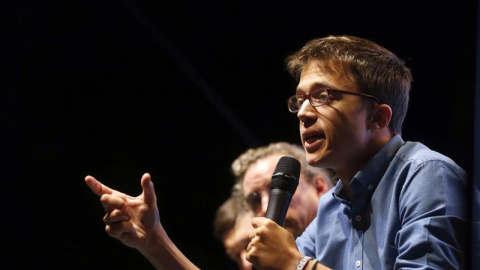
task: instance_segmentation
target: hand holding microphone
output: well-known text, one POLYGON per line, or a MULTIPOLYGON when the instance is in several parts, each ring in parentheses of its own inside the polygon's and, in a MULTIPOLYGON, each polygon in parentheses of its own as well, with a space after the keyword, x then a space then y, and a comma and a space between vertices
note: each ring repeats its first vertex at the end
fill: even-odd
MULTIPOLYGON (((282 227, 284 226, 286 214, 288 210, 292 197, 298 186, 301 166, 298 160, 289 156, 284 156, 279 159, 272 177, 271 189, 266 214, 266 218, 270 219, 282 227)), ((252 223, 255 229, 262 226, 266 226, 262 230, 262 235, 255 234, 251 237, 251 241, 247 248, 248 252, 247 259, 255 265, 259 265, 260 261, 262 266, 274 265, 279 263, 279 259, 288 257, 286 254, 292 251, 289 247, 293 247, 296 252, 295 241, 292 234, 285 230, 282 231, 276 230, 267 224, 265 219, 260 220, 253 218, 252 223), (279 251, 284 248, 286 252, 279 251), (259 239, 254 239, 256 235, 259 239)), ((253 267, 252 270, 258 269, 253 267)))

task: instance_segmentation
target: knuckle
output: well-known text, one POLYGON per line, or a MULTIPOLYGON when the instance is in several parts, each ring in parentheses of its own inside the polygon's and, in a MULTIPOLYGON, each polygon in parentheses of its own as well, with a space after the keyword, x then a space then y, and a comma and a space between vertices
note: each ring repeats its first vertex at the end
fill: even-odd
POLYGON ((103 194, 100 198, 100 202, 103 203, 104 203, 108 202, 109 198, 109 195, 107 194, 103 194))

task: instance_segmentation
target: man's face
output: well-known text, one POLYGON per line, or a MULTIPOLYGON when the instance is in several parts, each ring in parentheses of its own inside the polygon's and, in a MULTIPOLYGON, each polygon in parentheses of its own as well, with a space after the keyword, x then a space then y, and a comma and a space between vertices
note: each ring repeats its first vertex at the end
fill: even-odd
MULTIPOLYGON (((261 159, 249 166, 245 174, 243 181, 243 187, 244 195, 249 203, 252 207, 256 216, 265 216, 268 204, 271 186, 272 176, 278 161, 284 155, 273 155, 261 159)), ((291 232, 295 237, 301 234, 316 215, 320 195, 314 185, 308 183, 300 176, 299 184, 292 198, 285 220, 285 228, 291 232)))
MULTIPOLYGON (((335 169, 340 178, 344 176, 353 177, 354 173, 366 164, 369 157, 368 138, 370 134, 368 129, 369 117, 360 97, 352 95, 338 94, 332 94, 326 104, 314 108, 308 100, 303 103, 297 115, 299 119, 301 140, 305 150, 308 163, 314 166, 335 169)), ((343 74, 335 75, 327 73, 317 63, 311 63, 303 69, 297 89, 298 94, 308 94, 316 89, 325 87, 354 92, 358 92, 353 85, 347 80, 343 74)))
POLYGON ((252 264, 246 260, 247 248, 250 241, 249 236, 253 230, 251 223, 251 220, 254 214, 244 213, 239 219, 233 228, 228 231, 223 238, 223 242, 225 250, 227 254, 230 258, 236 262, 240 270, 252 270, 252 264))

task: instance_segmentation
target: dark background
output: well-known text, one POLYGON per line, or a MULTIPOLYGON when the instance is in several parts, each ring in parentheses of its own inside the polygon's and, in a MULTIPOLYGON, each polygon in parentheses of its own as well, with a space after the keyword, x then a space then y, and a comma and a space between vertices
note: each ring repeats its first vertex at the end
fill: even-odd
POLYGON ((102 219, 104 212, 97 197, 84 185, 84 176, 91 174, 111 187, 135 196, 141 193, 140 180, 142 173, 151 172, 157 194, 162 223, 172 239, 183 252, 202 269, 234 269, 235 265, 225 256, 222 246, 212 237, 212 221, 216 208, 228 197, 231 184, 230 163, 247 148, 278 141, 299 142, 296 116, 287 112, 285 100, 294 92, 295 83, 285 70, 283 59, 310 39, 333 34, 350 34, 368 38, 388 48, 406 61, 414 76, 410 107, 403 129, 404 140, 421 141, 431 148, 449 156, 471 173, 473 166, 473 138, 476 41, 478 3, 472 0, 450 1, 235 1, 109 1, 73 0, 69 1, 2 1, 1 79, 2 167, 0 197, 1 269, 131 269, 154 269, 138 252, 107 236, 102 219))

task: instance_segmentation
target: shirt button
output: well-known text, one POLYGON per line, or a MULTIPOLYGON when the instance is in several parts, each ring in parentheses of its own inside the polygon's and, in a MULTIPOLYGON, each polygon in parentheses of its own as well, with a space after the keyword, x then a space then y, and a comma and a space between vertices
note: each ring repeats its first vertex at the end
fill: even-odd
POLYGON ((361 221, 362 217, 359 215, 358 215, 355 217, 356 221, 361 221))
POLYGON ((369 185, 368 188, 370 190, 371 190, 375 187, 373 185, 369 185))
POLYGON ((360 267, 361 265, 361 261, 359 260, 357 260, 355 264, 357 266, 355 267, 360 267))

